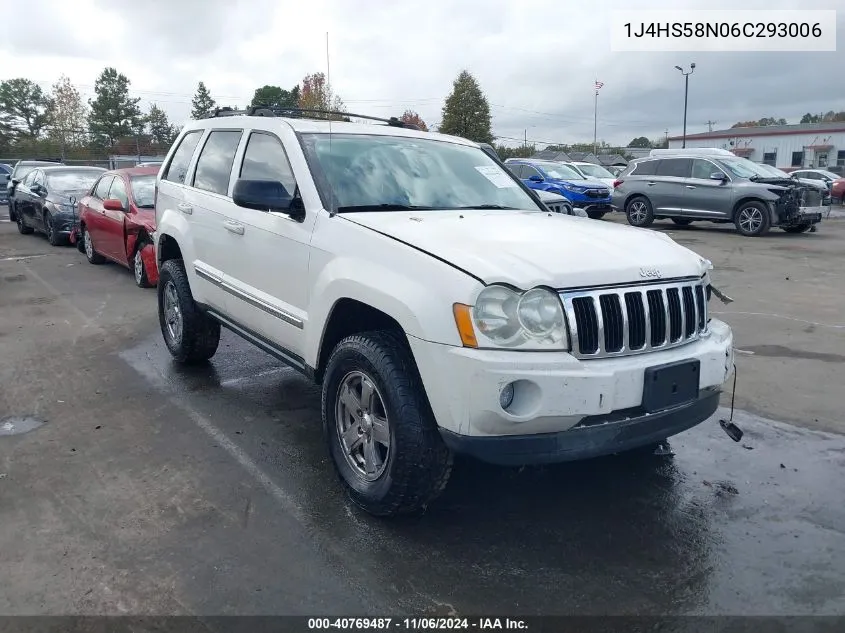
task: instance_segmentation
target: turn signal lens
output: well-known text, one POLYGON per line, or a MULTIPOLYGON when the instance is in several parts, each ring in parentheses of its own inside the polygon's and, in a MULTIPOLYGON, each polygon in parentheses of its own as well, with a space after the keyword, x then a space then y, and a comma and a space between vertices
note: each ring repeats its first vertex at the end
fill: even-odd
POLYGON ((456 324, 463 346, 466 347, 477 348, 478 344, 472 321, 471 306, 457 303, 453 305, 453 312, 456 324))

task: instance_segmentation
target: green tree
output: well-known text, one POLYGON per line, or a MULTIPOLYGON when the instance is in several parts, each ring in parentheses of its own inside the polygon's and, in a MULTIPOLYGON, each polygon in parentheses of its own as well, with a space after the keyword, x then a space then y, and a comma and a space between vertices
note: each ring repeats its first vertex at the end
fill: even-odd
POLYGON ((400 118, 401 121, 415 125, 423 131, 429 131, 429 129, 425 122, 418 113, 412 110, 408 109, 403 114, 400 118))
POLYGON ((637 148, 652 148, 652 143, 647 137, 641 136, 632 139, 628 145, 628 147, 637 148))
POLYGON ((52 88, 52 101, 50 111, 50 123, 48 136, 51 141, 61 147, 63 153, 71 149, 85 146, 87 142, 87 131, 86 126, 88 113, 86 106, 78 90, 66 75, 62 75, 52 88))
MULTIPOLYGON (((298 107, 303 109, 324 110, 329 110, 337 112, 347 112, 344 102, 338 95, 334 94, 323 73, 314 73, 307 76, 303 79, 299 93, 298 107)), ((340 120, 346 118, 339 115, 318 115, 317 118, 325 118, 335 120, 340 120)))
POLYGON ((463 70, 454 81, 452 91, 446 99, 442 113, 442 120, 438 130, 442 133, 459 136, 475 142, 492 144, 493 140, 491 117, 489 104, 479 85, 478 81, 468 71, 463 70))
POLYGON ((217 108, 217 104, 202 80, 198 84, 197 90, 192 100, 191 119, 198 119, 209 112, 217 108))
POLYGON ((52 102, 51 96, 43 91, 39 85, 25 78, 16 78, 0 82, 0 116, 2 125, 6 132, 16 138, 23 138, 31 140, 39 138, 50 121, 52 102))
POLYGON ((263 105, 272 107, 287 108, 294 108, 298 107, 300 92, 299 85, 295 86, 290 90, 286 90, 278 86, 266 85, 256 89, 251 103, 252 106, 263 105))
POLYGON ((129 96, 130 80, 114 68, 106 67, 95 82, 95 99, 89 100, 90 112, 88 116, 88 125, 92 141, 100 147, 111 147, 121 138, 142 133, 145 121, 138 104, 141 98, 129 96))
POLYGON ((805 113, 802 117, 800 121, 801 124, 816 123, 821 122, 823 115, 819 114, 805 113))
POLYGON ((528 158, 537 153, 536 145, 523 145, 516 147, 510 147, 503 145, 493 144, 493 146, 499 156, 503 161, 509 158, 528 158))
POLYGON ((150 136, 153 143, 163 146, 170 146, 178 135, 179 131, 178 127, 171 124, 164 110, 158 107, 156 103, 152 103, 146 118, 150 136))

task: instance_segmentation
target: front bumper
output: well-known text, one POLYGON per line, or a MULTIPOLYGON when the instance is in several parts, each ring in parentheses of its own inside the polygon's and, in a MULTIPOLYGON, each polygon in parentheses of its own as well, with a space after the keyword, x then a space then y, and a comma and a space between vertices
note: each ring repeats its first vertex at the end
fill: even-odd
POLYGON ((709 408, 733 369, 732 332, 724 322, 711 319, 709 336, 676 348, 625 357, 579 360, 564 352, 522 352, 470 349, 437 344, 408 337, 433 411, 445 440, 453 448, 501 463, 512 463, 494 456, 501 453, 518 455, 520 463, 569 460, 610 453, 649 443, 657 435, 661 439, 695 425, 713 414, 709 408), (682 405, 677 411, 643 414, 642 405, 645 369, 651 367, 693 358, 700 362, 699 401, 682 405), (505 412, 499 405, 500 390, 508 383, 515 383, 514 403, 505 412), (510 448, 479 448, 505 445, 505 438, 498 445, 490 439, 503 437, 514 442, 510 448), (515 446, 540 446, 544 441, 549 445, 535 454, 515 446), (541 438, 536 445, 526 441, 527 437, 541 438))
POLYGON ((823 211, 826 211, 826 207, 802 207, 800 210, 800 220, 796 223, 800 224, 804 224, 808 222, 815 224, 821 222, 823 211))
POLYGON ((610 200, 599 201, 587 200, 583 200, 581 201, 573 201, 572 203, 573 207, 587 211, 598 211, 609 212, 613 211, 613 207, 611 205, 610 200))

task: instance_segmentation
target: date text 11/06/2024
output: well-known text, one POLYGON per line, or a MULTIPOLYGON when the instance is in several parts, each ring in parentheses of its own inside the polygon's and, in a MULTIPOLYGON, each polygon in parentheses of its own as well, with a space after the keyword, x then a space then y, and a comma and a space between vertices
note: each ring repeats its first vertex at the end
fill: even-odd
POLYGON ((529 628, 524 620, 516 618, 487 618, 483 617, 475 618, 449 617, 395 618, 308 618, 308 630, 364 630, 377 631, 406 630, 410 631, 431 630, 523 630, 529 628))

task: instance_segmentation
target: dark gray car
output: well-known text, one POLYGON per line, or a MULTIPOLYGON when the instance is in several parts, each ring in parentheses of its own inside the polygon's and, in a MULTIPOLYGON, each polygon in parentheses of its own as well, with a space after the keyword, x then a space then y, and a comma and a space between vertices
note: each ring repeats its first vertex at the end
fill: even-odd
POLYGON ((626 213, 630 225, 647 228, 655 219, 670 219, 679 225, 687 225, 694 221, 733 223, 741 234, 748 236, 764 235, 772 226, 793 233, 802 233, 822 219, 822 195, 817 188, 804 185, 794 179, 773 176, 748 159, 736 157, 728 152, 667 151, 636 161, 619 175, 613 194, 613 207, 626 213))

